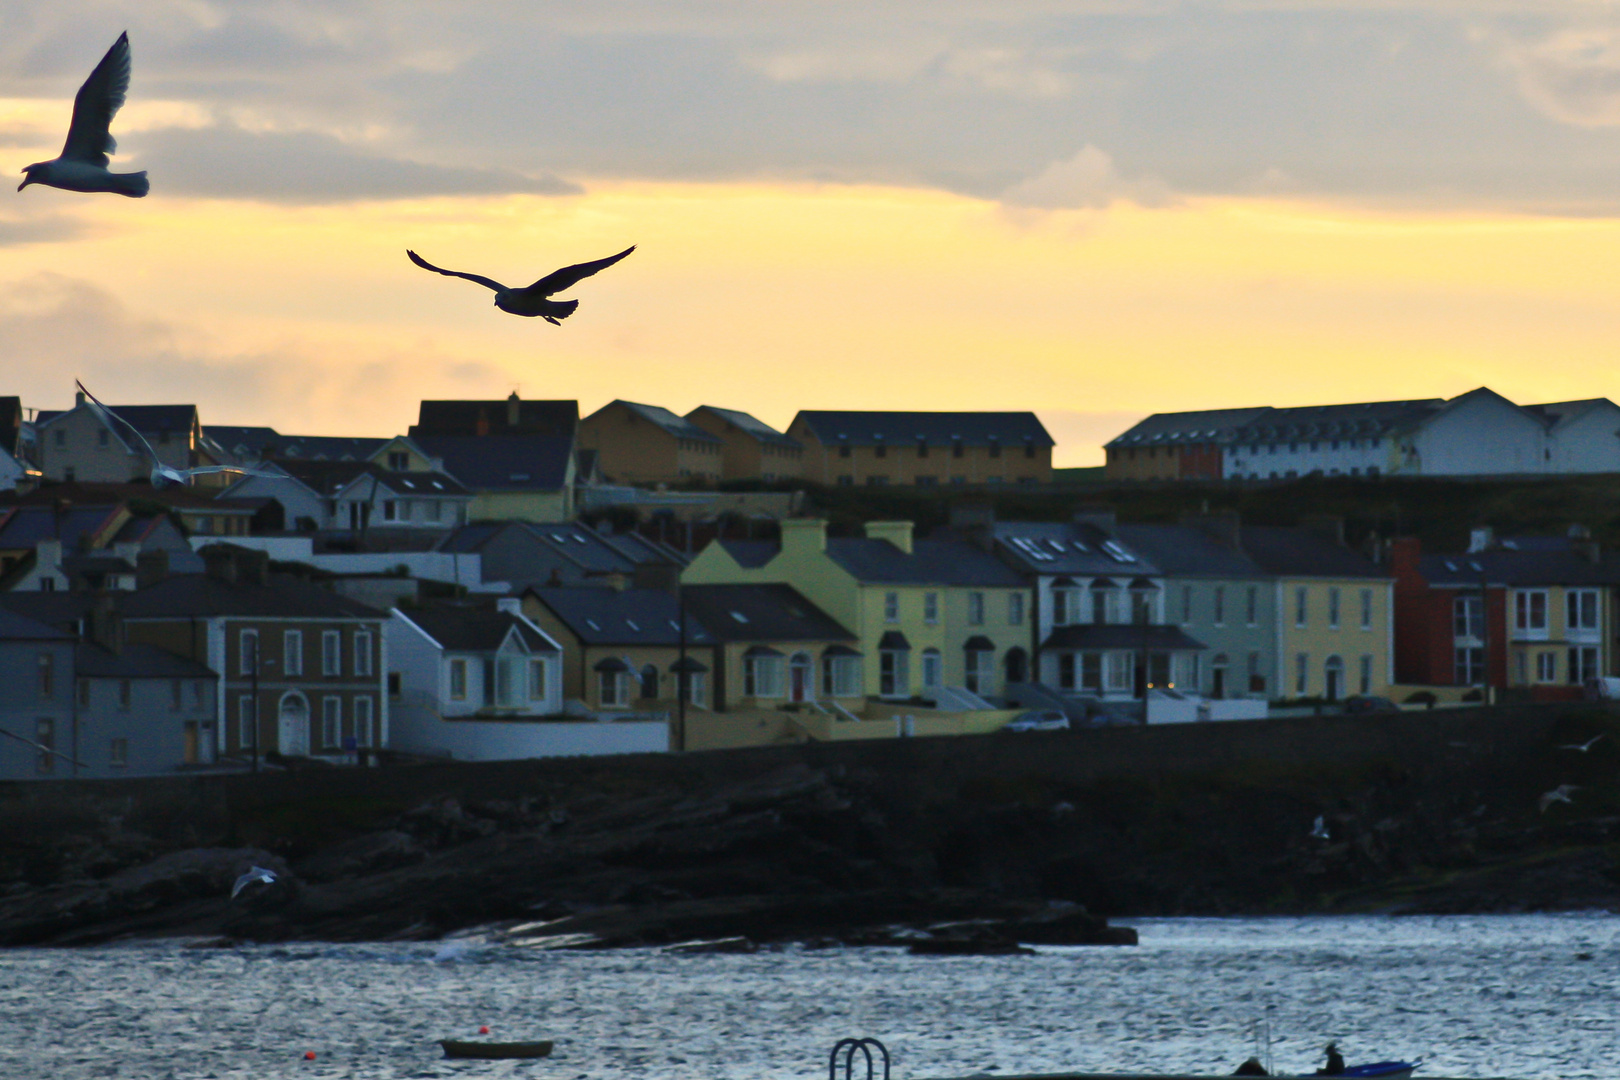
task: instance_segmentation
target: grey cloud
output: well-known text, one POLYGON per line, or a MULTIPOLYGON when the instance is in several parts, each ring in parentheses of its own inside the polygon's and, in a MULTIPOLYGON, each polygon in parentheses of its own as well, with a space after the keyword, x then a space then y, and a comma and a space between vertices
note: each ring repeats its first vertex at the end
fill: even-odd
POLYGON ((164 128, 139 135, 140 166, 152 169, 154 190, 186 195, 303 203, 383 199, 435 195, 529 193, 552 195, 578 194, 580 187, 550 176, 530 176, 511 169, 437 165, 358 152, 337 138, 313 132, 251 133, 234 127, 164 128))
POLYGON ((88 231, 84 221, 68 215, 46 213, 32 217, 0 217, 0 247, 59 242, 79 238, 88 231))
POLYGON ((1585 127, 1606 127, 1620 125, 1620 26, 1591 25, 1561 29, 1531 41, 1504 37, 1503 54, 1518 74, 1518 85, 1528 101, 1547 116, 1562 123, 1585 127))

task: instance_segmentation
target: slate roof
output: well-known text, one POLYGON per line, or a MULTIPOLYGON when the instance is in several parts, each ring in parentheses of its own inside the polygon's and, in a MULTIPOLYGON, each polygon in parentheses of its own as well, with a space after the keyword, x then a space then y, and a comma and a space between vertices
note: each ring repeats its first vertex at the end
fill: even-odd
POLYGON ((745 412, 704 405, 699 410, 711 413, 726 421, 744 433, 764 443, 770 443, 802 450, 802 444, 797 440, 773 428, 749 414, 745 412))
POLYGON ((719 444, 723 440, 663 407, 636 403, 622 400, 616 400, 609 405, 620 405, 675 437, 719 444))
POLYGON ((226 616, 239 618, 268 617, 323 619, 386 619, 385 613, 292 576, 270 575, 268 586, 245 582, 232 583, 203 574, 180 574, 120 597, 120 610, 128 619, 226 616))
POLYGON ((712 542, 718 543, 739 565, 748 568, 759 568, 765 565, 780 552, 780 544, 770 541, 745 541, 720 539, 712 542))
MULTIPOLYGON (((108 409, 143 435, 167 432, 189 433, 197 416, 197 407, 193 404, 177 405, 108 405, 108 409)), ((74 410, 41 410, 36 415, 36 428, 43 427, 57 419, 83 406, 76 406, 74 410)))
POLYGON ((1027 573, 1092 575, 1154 572, 1152 565, 1123 538, 1112 537, 1097 526, 1081 523, 1050 523, 998 522, 991 527, 991 535, 1000 552, 1027 573))
POLYGON ((798 412, 793 427, 802 421, 822 445, 874 446, 878 445, 913 446, 922 443, 932 446, 948 447, 958 440, 965 446, 988 446, 995 443, 1005 447, 1029 445, 1054 446, 1055 442, 1033 412, 902 412, 880 411, 805 411, 798 412))
POLYGON ((1255 416, 1270 411, 1268 406, 1152 414, 1105 444, 1109 447, 1134 445, 1193 444, 1230 441, 1237 430, 1255 416))
POLYGON ((1056 626, 1041 648, 1077 649, 1096 650, 1147 649, 1164 651, 1201 650, 1207 647, 1177 627, 1164 625, 1089 625, 1056 626))
POLYGON ((1266 442, 1295 439, 1346 438, 1377 437, 1412 427, 1430 418, 1460 398, 1448 401, 1435 398, 1334 405, 1268 408, 1239 427, 1233 440, 1239 442, 1266 442))
MULTIPOLYGON (((680 639, 677 600, 672 592, 655 589, 627 589, 546 587, 531 589, 526 593, 540 601, 578 638, 586 645, 677 645, 680 639)), ((710 645, 715 640, 689 611, 686 618, 687 645, 710 645)))
POLYGON ((362 476, 371 476, 395 494, 448 497, 466 496, 470 493, 451 476, 441 472, 395 472, 369 461, 282 460, 277 466, 321 496, 334 496, 362 476))
POLYGON ((495 652, 514 629, 532 652, 557 652, 560 647, 521 618, 508 612, 481 608, 447 606, 419 609, 403 610, 399 613, 423 630, 446 651, 465 652, 495 652))
POLYGON ((718 641, 854 641, 856 636, 789 586, 784 584, 685 585, 682 590, 687 609, 718 641))
POLYGON ((1538 404, 1521 406, 1524 410, 1538 416, 1550 427, 1573 420, 1593 410, 1605 407, 1616 408, 1613 402, 1606 398, 1599 398, 1538 404))
POLYGON ((72 506, 60 511, 53 505, 33 504, 0 509, 0 549, 34 548, 40 540, 59 539, 66 551, 76 549, 82 536, 96 533, 109 524, 118 508, 112 505, 72 506))
POLYGON ((444 471, 473 491, 517 491, 558 490, 567 485, 573 446, 572 437, 536 435, 509 435, 496 439, 474 436, 412 436, 424 453, 442 461, 444 471))
POLYGON ((8 612, 49 626, 70 637, 77 637, 82 620, 86 618, 95 602, 95 594, 83 592, 10 591, 0 593, 0 612, 8 612))
MULTIPOLYGON (((75 635, 50 624, 0 607, 0 641, 68 641, 75 640, 75 635)), ((9 598, 12 594, 0 594, 0 597, 9 598)))
POLYGON ((1265 571, 1241 551, 1227 545, 1200 528, 1191 525, 1121 524, 1116 528, 1120 540, 1139 553, 1162 574, 1176 576, 1239 578, 1267 576, 1265 571))
POLYGON ((418 422, 409 428, 408 435, 414 439, 420 437, 475 437, 493 435, 533 435, 574 440, 579 418, 577 400, 518 400, 518 422, 514 427, 507 424, 510 400, 425 400, 420 403, 418 422))
POLYGON ((1556 585, 1620 585, 1620 554, 1602 552, 1595 564, 1566 539, 1550 537, 1506 538, 1501 548, 1459 555, 1427 554, 1419 558, 1419 571, 1433 585, 1479 586, 1482 578, 1490 584, 1515 586, 1556 585))
POLYGON ((98 645, 82 641, 75 647, 75 674, 80 677, 101 678, 168 678, 210 679, 217 678, 217 673, 202 663, 171 653, 152 645, 143 643, 127 643, 118 654, 98 645))
POLYGON ((914 541, 913 552, 909 555, 885 540, 859 538, 840 538, 827 540, 827 556, 859 580, 866 583, 933 584, 965 586, 1014 587, 1024 584, 1022 576, 988 553, 964 541, 951 539, 927 539, 914 541))
POLYGON ((542 524, 523 522, 488 522, 464 526, 447 536, 435 549, 442 552, 467 553, 479 551, 495 537, 509 530, 516 530, 532 538, 535 544, 588 572, 601 573, 631 573, 639 565, 650 563, 671 563, 684 566, 686 559, 671 549, 633 534, 606 536, 586 526, 575 523, 542 524))
POLYGON ((1394 576, 1350 548, 1333 542, 1304 528, 1255 526, 1243 526, 1240 531, 1242 549, 1265 573, 1285 577, 1312 577, 1387 579, 1394 576))
POLYGON ((266 453, 268 457, 281 461, 303 460, 352 461, 365 461, 389 440, 383 438, 367 437, 315 436, 284 435, 279 442, 268 447, 266 453))

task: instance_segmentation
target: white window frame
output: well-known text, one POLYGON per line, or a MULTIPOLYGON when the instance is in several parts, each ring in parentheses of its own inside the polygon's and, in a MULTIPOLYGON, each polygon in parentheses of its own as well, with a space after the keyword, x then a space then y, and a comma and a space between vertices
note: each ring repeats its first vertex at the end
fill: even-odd
POLYGON ((1308 691, 1309 665, 1310 658, 1308 653, 1297 653, 1296 658, 1295 697, 1303 697, 1307 695, 1308 691))
POLYGON ((1548 624, 1549 592, 1544 589, 1534 590, 1519 590, 1515 592, 1515 636, 1533 640, 1547 640, 1549 631, 1548 624))
POLYGON ((1359 657, 1359 685, 1358 694, 1366 695, 1371 694, 1373 661, 1373 655, 1364 654, 1359 657))
POLYGON ((1364 588, 1360 590, 1360 630, 1371 630, 1373 623, 1374 589, 1364 588))
POLYGON ((545 700, 548 692, 550 675, 548 670, 549 662, 548 658, 531 656, 528 661, 527 674, 527 699, 532 702, 545 700))
POLYGON ((353 675, 370 677, 373 673, 372 655, 373 635, 369 630, 357 630, 352 639, 353 661, 353 675))
POLYGON ((883 610, 884 622, 891 624, 900 622, 899 606, 899 593, 894 591, 884 593, 883 610))
POLYGON ((1008 594, 1008 624, 1012 626, 1020 626, 1024 624, 1025 612, 1023 593, 1015 591, 1008 594))
POLYGON ((1105 654, 1104 668, 1105 692, 1116 693, 1133 692, 1135 687, 1134 653, 1122 651, 1113 651, 1105 654))
POLYGON ((1570 589, 1565 591, 1565 627, 1569 633, 1587 633, 1594 634, 1601 628, 1599 594, 1597 589, 1570 589))
POLYGON ((1247 626, 1257 626, 1258 598, 1259 588, 1252 585, 1246 587, 1246 617, 1245 621, 1247 626))
POLYGON ((238 747, 241 752, 251 752, 255 745, 254 730, 257 714, 257 703, 252 694, 243 694, 238 697, 237 719, 238 723, 238 747))
POLYGON ((1553 683, 1558 681, 1558 652, 1550 650, 1545 650, 1536 652, 1536 675, 1535 682, 1540 683, 1553 683))
POLYGON ((342 672, 342 634, 340 630, 323 630, 321 640, 321 675, 326 676, 340 676, 342 672))
POLYGON ((368 748, 374 746, 374 737, 375 701, 368 695, 360 695, 353 699, 353 724, 357 748, 368 748))
POLYGON ((935 690, 943 686, 943 659, 941 651, 933 647, 922 650, 920 668, 921 686, 924 691, 935 690))
POLYGON ((747 658, 745 673, 745 696, 757 698, 781 698, 786 696, 785 681, 785 658, 780 656, 755 656, 747 658))
POLYGON ((286 676, 301 676, 303 672, 303 632, 299 630, 286 630, 283 634, 283 669, 282 674, 286 676))
POLYGON ((469 689, 468 662, 465 658, 453 657, 448 659, 446 690, 449 701, 465 701, 469 699, 469 689), (460 685, 458 692, 457 683, 458 672, 460 685))
POLYGON ((621 671, 598 671, 598 690, 602 708, 625 708, 628 703, 628 695, 629 673, 621 671))
POLYGON ((1309 605, 1308 600, 1308 588, 1304 586, 1296 586, 1295 593, 1295 628, 1305 628, 1308 624, 1309 605))
POLYGON ((967 610, 968 625, 973 626, 983 626, 985 622, 985 594, 981 591, 970 591, 967 598, 968 603, 967 610))
POLYGON ((851 656, 823 657, 824 673, 824 691, 827 696, 847 698, 862 696, 862 658, 851 656))
POLYGON ((884 697, 910 697, 909 668, 909 650, 899 649, 880 650, 879 662, 880 668, 880 679, 879 694, 884 697))
POLYGON ((242 675, 253 675, 254 665, 259 655, 259 632, 255 629, 244 629, 239 632, 238 639, 238 673, 242 675))
POLYGON ((327 695, 322 697, 322 745, 324 749, 341 749, 342 737, 342 697, 335 695, 327 695))
POLYGON ((1340 607, 1341 593, 1339 587, 1328 587, 1328 623, 1329 629, 1336 630, 1340 628, 1340 607))
MULTIPOLYGON (((937 625, 940 620, 939 592, 930 591, 923 594, 923 618, 925 623, 931 625, 937 625)), ((891 593, 886 596, 886 622, 898 622, 898 601, 895 599, 895 614, 891 618, 888 613, 888 598, 896 598, 898 594, 891 593)))

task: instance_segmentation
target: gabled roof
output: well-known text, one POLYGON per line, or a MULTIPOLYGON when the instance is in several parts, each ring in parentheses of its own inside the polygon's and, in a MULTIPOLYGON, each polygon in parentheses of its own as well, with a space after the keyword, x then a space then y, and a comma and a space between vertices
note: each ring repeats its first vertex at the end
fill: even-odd
POLYGON ((749 414, 745 412, 704 405, 688 414, 688 418, 698 412, 708 412, 724 420, 741 432, 761 442, 795 448, 802 448, 802 444, 797 440, 773 428, 749 414))
POLYGON ((75 674, 80 677, 97 678, 162 678, 215 679, 218 674, 204 664, 145 643, 127 643, 118 654, 94 643, 82 642, 75 647, 75 674))
POLYGON ((505 400, 425 400, 420 403, 418 423, 410 426, 408 433, 412 438, 425 437, 508 435, 530 435, 574 439, 578 421, 578 402, 571 400, 505 400), (510 405, 517 404, 518 417, 515 425, 508 425, 510 405))
POLYGON ((396 609, 396 613, 419 627, 445 651, 460 652, 496 652, 514 632, 532 652, 558 652, 561 647, 523 619, 509 612, 457 605, 405 610, 396 609))
POLYGON ((472 491, 552 491, 567 487, 573 447, 573 438, 541 435, 508 435, 497 439, 475 436, 419 436, 412 436, 422 451, 443 462, 443 470, 472 491))
POLYGON ((270 445, 264 452, 266 456, 283 461, 365 461, 385 443, 388 439, 368 437, 311 436, 283 435, 278 442, 270 445))
POLYGON ((1230 441, 1237 430, 1254 417, 1269 410, 1266 406, 1152 414, 1107 443, 1108 447, 1141 445, 1180 444, 1196 444, 1230 441))
POLYGON ((1451 404, 1441 399, 1416 399, 1410 400, 1266 409, 1241 425, 1235 434, 1235 440, 1241 442, 1263 442, 1285 440, 1379 437, 1421 424, 1451 404))
POLYGON ((614 406, 621 406, 673 436, 705 442, 720 444, 723 440, 663 407, 636 403, 622 400, 616 400, 595 413, 593 417, 614 406))
POLYGON ((34 548, 40 540, 59 539, 65 551, 75 550, 83 543, 107 542, 112 537, 101 535, 112 526, 121 515, 118 505, 57 506, 37 504, 27 504, 0 508, 0 549, 34 548))
POLYGON ((950 446, 956 441, 965 446, 1054 446, 1055 442, 1033 412, 951 412, 821 411, 804 410, 799 412, 790 428, 802 422, 822 445, 872 446, 879 445, 911 446, 922 442, 932 446, 950 446))
POLYGON ((1482 580, 1492 585, 1525 586, 1552 585, 1620 585, 1620 554, 1591 549, 1598 554, 1596 561, 1589 557, 1583 547, 1563 537, 1511 537, 1502 539, 1501 546, 1484 551, 1461 554, 1424 554, 1419 561, 1420 574, 1431 584, 1478 588, 1482 580))
POLYGON ((152 585, 120 597, 120 610, 130 619, 202 617, 345 619, 385 619, 383 612, 298 578, 284 575, 271 575, 266 586, 248 582, 229 582, 203 574, 184 574, 168 577, 152 585))
MULTIPOLYGON (((75 635, 45 623, 0 607, 0 641, 76 641, 75 635)), ((12 594, 0 594, 8 597, 12 594)))
MULTIPOLYGON (((673 646, 679 644, 678 604, 673 592, 656 589, 629 589, 547 587, 531 589, 526 593, 545 605, 582 643, 589 645, 652 645, 673 646)), ((709 645, 715 640, 689 611, 686 618, 686 640, 688 645, 709 645)))
POLYGON ((1193 525, 1122 524, 1117 527, 1118 537, 1131 548, 1139 552, 1164 575, 1197 577, 1246 578, 1268 576, 1262 568, 1240 550, 1227 545, 1205 530, 1193 525))
POLYGON ((1613 411, 1620 411, 1620 407, 1608 399, 1599 398, 1521 406, 1525 410, 1539 416, 1550 428, 1573 421, 1593 411, 1606 408, 1613 411))
POLYGON ((497 535, 514 533, 527 538, 540 550, 564 560, 590 573, 632 573, 638 565, 653 563, 672 563, 683 566, 685 560, 656 542, 646 541, 634 534, 607 536, 579 523, 544 524, 514 521, 471 524, 458 529, 439 544, 436 550, 454 553, 478 552, 497 535))
POLYGON ((718 641, 854 641, 856 636, 789 586, 784 584, 685 585, 681 591, 687 608, 718 641))
POLYGON ((724 539, 718 539, 712 542, 719 544, 740 566, 747 568, 759 568, 765 565, 781 551, 779 543, 771 541, 744 541, 724 539))
POLYGON ((1240 532, 1242 549, 1266 573, 1282 577, 1352 578, 1386 579, 1394 576, 1350 548, 1332 541, 1308 529, 1296 527, 1242 526, 1240 532))
POLYGON ((928 539, 914 541, 912 554, 908 554, 883 539, 842 538, 828 540, 826 550, 829 557, 858 580, 866 583, 931 584, 966 586, 1015 587, 1023 584, 1023 577, 992 555, 964 541, 928 539))
POLYGON ((991 534, 1000 552, 1027 573, 1092 575, 1097 574, 1152 573, 1155 568, 1128 543, 1110 536, 1097 526, 1081 523, 1048 523, 998 522, 991 527, 991 534))
MULTIPOLYGON (((447 474, 439 472, 395 472, 374 465, 364 471, 376 479, 378 485, 394 495, 448 498, 470 496, 470 492, 458 482, 447 474)), ((344 487, 349 488, 363 483, 361 477, 355 476, 344 487)))
MULTIPOLYGON (((128 405, 106 406, 110 411, 143 435, 166 432, 190 432, 197 419, 197 407, 193 404, 177 405, 128 405)), ((35 427, 44 427, 58 419, 86 406, 81 405, 72 410, 42 410, 36 414, 35 427)))

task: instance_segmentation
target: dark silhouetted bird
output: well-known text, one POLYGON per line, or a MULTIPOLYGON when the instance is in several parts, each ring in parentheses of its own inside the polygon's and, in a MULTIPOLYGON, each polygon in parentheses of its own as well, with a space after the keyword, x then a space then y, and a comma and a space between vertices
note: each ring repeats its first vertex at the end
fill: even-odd
POLYGON ((462 278, 483 285, 495 292, 494 306, 511 314, 527 317, 540 317, 556 325, 575 311, 578 300, 553 301, 549 297, 622 260, 635 250, 633 246, 615 255, 594 261, 577 264, 559 269, 524 288, 510 288, 489 278, 474 274, 447 270, 433 265, 408 249, 407 256, 418 266, 442 275, 462 278))
POLYGON ((68 137, 58 158, 26 166, 19 191, 33 183, 78 192, 112 192, 131 197, 143 197, 150 191, 146 171, 117 174, 110 172, 108 154, 116 151, 116 143, 109 131, 112 119, 124 103, 131 76, 131 56, 127 33, 122 33, 77 92, 68 137))

